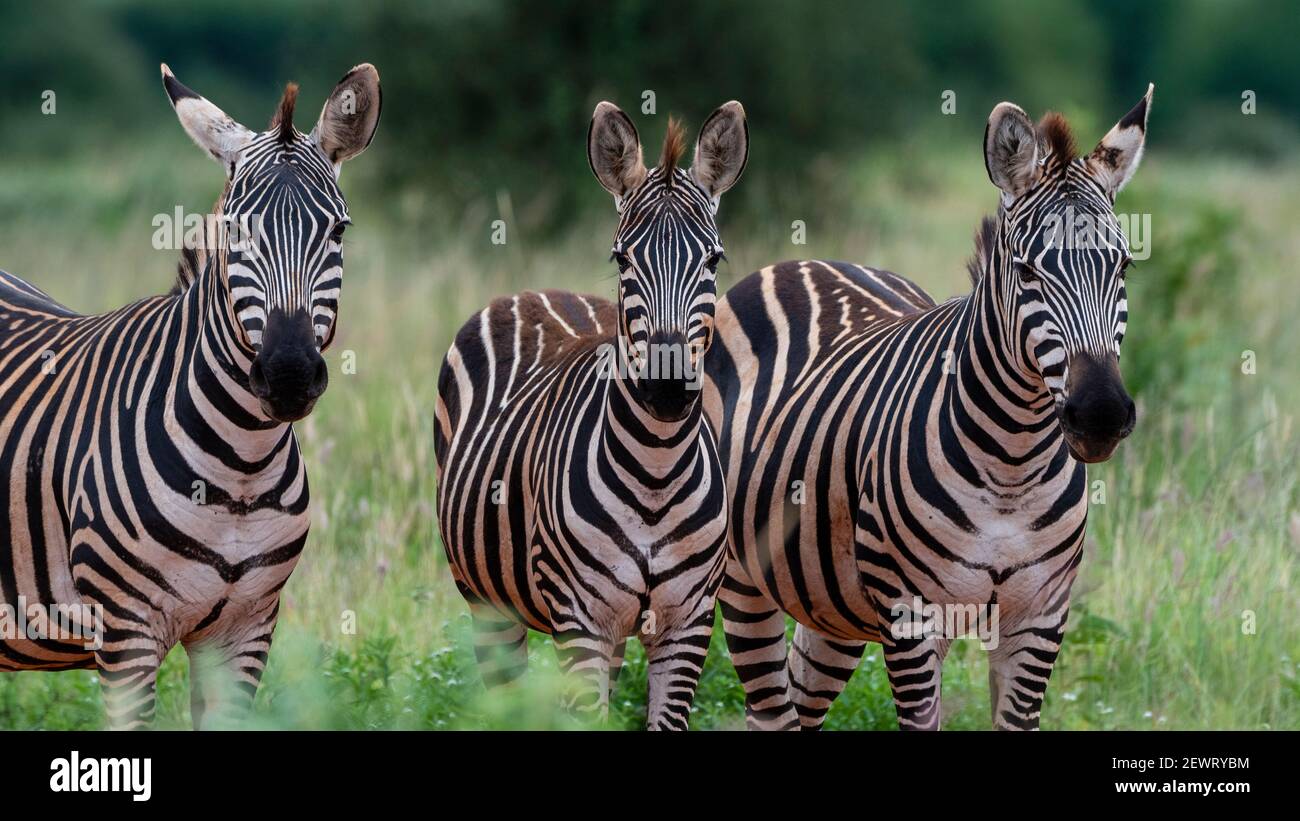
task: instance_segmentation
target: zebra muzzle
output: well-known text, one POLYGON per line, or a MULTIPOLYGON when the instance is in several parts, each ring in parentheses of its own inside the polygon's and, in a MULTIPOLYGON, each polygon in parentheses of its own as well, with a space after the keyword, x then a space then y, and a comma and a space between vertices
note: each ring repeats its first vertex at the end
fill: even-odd
POLYGON ((1132 433, 1136 423, 1136 406, 1125 387, 1114 356, 1101 360, 1087 354, 1080 354, 1071 358, 1067 385, 1069 397, 1060 409, 1059 420, 1068 447, 1075 458, 1088 463, 1102 462, 1110 458, 1119 442, 1132 433))
POLYGON ((641 401, 653 416, 662 421, 678 421, 686 416, 700 394, 702 385, 698 362, 684 334, 679 332, 655 332, 650 338, 645 360, 637 381, 641 401))
POLYGON ((304 310, 290 316, 278 310, 269 315, 263 336, 262 345, 252 363, 249 374, 249 386, 265 414, 276 422, 294 422, 307 416, 328 385, 328 368, 316 345, 316 335, 309 316, 304 310))

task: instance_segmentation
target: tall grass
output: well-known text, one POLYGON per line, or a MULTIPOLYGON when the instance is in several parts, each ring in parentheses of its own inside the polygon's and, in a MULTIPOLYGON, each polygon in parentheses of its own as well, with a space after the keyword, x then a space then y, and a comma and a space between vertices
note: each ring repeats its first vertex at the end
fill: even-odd
MULTIPOLYGON (((1153 214, 1153 255, 1133 271, 1124 369, 1140 403, 1140 425, 1111 462, 1089 473, 1105 494, 1095 506, 1069 634, 1046 698, 1046 728, 1300 728, 1300 616, 1295 605, 1300 513, 1294 409, 1300 396, 1293 320, 1300 306, 1294 275, 1300 169, 1151 156, 1118 207, 1153 214), (1241 372, 1245 350, 1255 352, 1257 373, 1241 372)), ((492 296, 527 287, 565 287, 608 295, 614 286, 605 261, 615 216, 597 214, 564 236, 530 235, 527 218, 512 221, 506 246, 489 243, 489 221, 540 206, 497 192, 455 214, 419 190, 379 194, 363 178, 349 186, 356 227, 349 233, 339 338, 329 354, 332 385, 314 415, 298 427, 312 482, 313 530, 301 563, 285 591, 281 620, 252 723, 260 727, 385 728, 573 727, 553 708, 561 683, 547 638, 533 635, 529 675, 506 692, 485 693, 474 668, 467 611, 450 582, 434 518, 433 407, 440 356, 460 323, 492 296), (355 375, 338 368, 344 351, 355 354, 355 375)), ((764 263, 803 256, 849 259, 905 273, 940 298, 967 288, 962 265, 976 221, 995 201, 977 156, 945 146, 916 146, 843 164, 814 163, 802 185, 820 196, 786 197, 778 186, 756 192, 744 213, 720 215, 729 260, 722 287, 764 263), (790 245, 791 221, 806 221, 808 245, 790 245)), ((0 159, 0 264, 82 311, 105 309, 168 287, 175 255, 150 248, 151 217, 180 203, 192 210, 206 209, 219 184, 217 169, 198 157, 175 165, 125 160, 103 175, 88 161, 37 167, 0 159)), ((104 723, 93 672, 0 676, 0 728, 89 728, 104 723)), ((944 670, 945 726, 989 727, 986 660, 976 644, 958 641, 944 670)), ((829 728, 889 729, 896 725, 879 648, 873 646, 828 719, 829 728)), ((743 695, 717 635, 692 716, 696 728, 742 727, 743 695)), ((645 715, 645 656, 633 642, 610 709, 612 727, 639 727, 645 715)), ((188 726, 187 661, 179 649, 166 660, 160 678, 159 726, 188 726)))

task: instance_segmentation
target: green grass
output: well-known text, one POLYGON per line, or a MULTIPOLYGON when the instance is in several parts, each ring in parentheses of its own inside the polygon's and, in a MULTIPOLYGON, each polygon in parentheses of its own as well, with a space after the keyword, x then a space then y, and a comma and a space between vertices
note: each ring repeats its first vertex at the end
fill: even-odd
MULTIPOLYGON (((1152 213, 1155 253, 1132 274, 1124 369, 1140 404, 1140 426, 1112 461, 1089 474, 1105 484, 1105 504, 1095 505, 1069 633, 1043 709, 1044 728, 1300 728, 1300 621, 1296 593, 1300 543, 1294 318, 1300 311, 1293 261, 1300 257, 1299 169, 1150 155, 1119 208, 1152 213), (1257 374, 1241 373, 1241 353, 1256 352, 1257 374), (1255 632, 1242 632, 1246 612, 1253 613, 1255 632)), ((504 191, 452 213, 426 191, 372 192, 362 160, 343 174, 357 226, 348 235, 346 283, 329 393, 299 431, 312 479, 313 527, 307 550, 285 593, 281 619, 253 722, 264 728, 543 728, 572 726, 553 709, 559 681, 548 640, 533 636, 530 674, 507 692, 486 694, 474 670, 466 608, 450 582, 435 523, 432 418, 437 368, 450 337, 463 320, 492 296, 527 287, 565 287, 606 294, 614 287, 605 261, 615 219, 612 208, 559 237, 529 234, 529 216, 545 202, 513 203, 504 191), (489 223, 503 211, 517 211, 507 246, 489 243, 489 223), (341 374, 338 359, 346 349, 356 353, 356 374, 341 374), (355 613, 356 634, 344 631, 345 613, 355 613)), ((722 205, 721 224, 729 259, 723 287, 763 264, 800 255, 846 259, 902 271, 941 298, 967 288, 962 266, 976 221, 995 201, 976 152, 917 145, 844 163, 814 162, 800 185, 825 196, 790 196, 763 180, 738 214, 722 205), (807 222, 808 246, 790 245, 790 223, 807 222)), ((179 203, 205 210, 218 189, 220 172, 177 138, 165 144, 166 172, 150 152, 128 152, 103 173, 88 159, 47 166, 1 159, 0 264, 80 310, 101 310, 168 287, 175 255, 150 248, 150 217, 179 203)), ((0 727, 64 729, 102 727, 98 688, 92 672, 0 676, 0 727)), ((957 641, 944 670, 945 727, 988 728, 987 666, 977 644, 957 641)), ((834 728, 891 729, 896 725, 879 648, 872 648, 827 721, 834 728)), ((695 728, 735 728, 743 725, 742 695, 718 633, 695 705, 695 728)), ((613 727, 637 727, 645 718, 645 658, 634 642, 611 706, 613 727)), ((166 660, 160 679, 159 727, 188 727, 187 662, 179 649, 166 660)))

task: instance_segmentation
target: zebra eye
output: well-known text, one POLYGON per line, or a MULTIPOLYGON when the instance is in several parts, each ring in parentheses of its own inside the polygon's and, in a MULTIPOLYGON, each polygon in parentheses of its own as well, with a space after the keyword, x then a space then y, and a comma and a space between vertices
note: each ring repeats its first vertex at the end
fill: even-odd
POLYGON ((725 253, 719 249, 705 262, 705 267, 712 273, 716 274, 717 268, 721 261, 726 259, 725 253))
POLYGON ((614 250, 611 254, 610 260, 617 264, 620 274, 625 272, 630 266, 630 261, 626 255, 618 250, 614 250))
POLYGON ((344 222, 339 222, 334 228, 330 237, 331 241, 337 243, 341 243, 345 230, 350 223, 344 222))
POLYGON ((1123 277, 1126 276, 1133 262, 1132 257, 1126 257, 1121 264, 1119 271, 1119 276, 1123 277))
POLYGON ((1030 265, 1024 262, 1017 261, 1013 265, 1014 270, 1022 283, 1027 285, 1035 283, 1038 278, 1036 273, 1030 265))

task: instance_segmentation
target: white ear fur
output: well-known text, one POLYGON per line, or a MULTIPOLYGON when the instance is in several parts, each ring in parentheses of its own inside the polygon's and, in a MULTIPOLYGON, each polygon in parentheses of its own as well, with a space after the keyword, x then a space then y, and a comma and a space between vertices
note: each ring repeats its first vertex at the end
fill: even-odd
POLYGON ((1125 116, 1118 121, 1088 156, 1087 163, 1091 171, 1113 198, 1133 176, 1140 162, 1144 149, 1147 122, 1154 89, 1154 85, 1150 83, 1146 94, 1125 116))
POLYGON ((216 106, 178 81, 167 65, 162 63, 161 70, 165 90, 183 128, 195 143, 219 161, 229 174, 231 166, 242 149, 254 135, 252 131, 236 122, 216 106))

